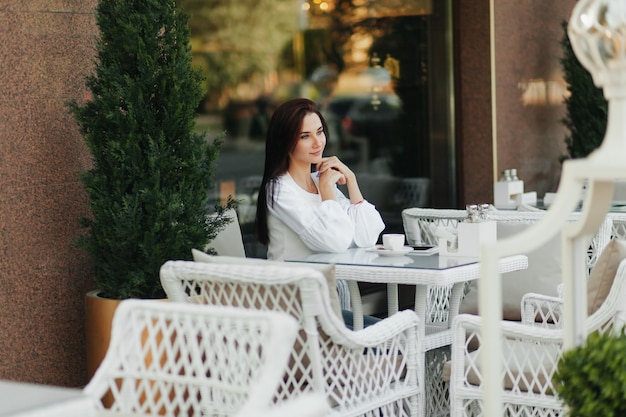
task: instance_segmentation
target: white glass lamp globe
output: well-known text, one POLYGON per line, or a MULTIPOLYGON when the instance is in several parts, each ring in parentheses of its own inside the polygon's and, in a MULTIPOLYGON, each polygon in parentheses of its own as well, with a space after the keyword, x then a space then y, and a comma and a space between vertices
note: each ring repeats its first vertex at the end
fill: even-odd
POLYGON ((626 2, 622 0, 580 0, 573 9, 568 28, 568 35, 574 51, 581 64, 592 74, 595 84, 599 87, 604 89, 606 99, 617 96, 626 97, 626 2))

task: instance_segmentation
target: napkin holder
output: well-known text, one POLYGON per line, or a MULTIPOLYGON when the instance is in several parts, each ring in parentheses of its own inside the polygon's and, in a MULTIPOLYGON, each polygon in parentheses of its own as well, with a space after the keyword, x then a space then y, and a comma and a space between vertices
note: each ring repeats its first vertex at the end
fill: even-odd
POLYGON ((515 209, 517 206, 517 197, 524 194, 524 182, 521 180, 516 180, 514 181, 499 181, 494 183, 494 206, 499 209, 515 209))
POLYGON ((485 243, 494 243, 497 238, 497 222, 492 220, 476 222, 462 222, 458 224, 456 246, 450 240, 443 238, 439 238, 439 256, 445 256, 472 257, 479 257, 480 251, 480 246, 485 243))

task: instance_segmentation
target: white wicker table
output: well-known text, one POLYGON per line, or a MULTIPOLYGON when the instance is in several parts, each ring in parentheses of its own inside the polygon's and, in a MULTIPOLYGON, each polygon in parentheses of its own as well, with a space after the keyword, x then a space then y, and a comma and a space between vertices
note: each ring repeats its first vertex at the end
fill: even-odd
POLYGON ((81 390, 77 389, 8 381, 0 381, 0 416, 41 417, 92 417, 97 415, 94 399, 85 394, 81 390))
MULTIPOLYGON (((458 313, 466 283, 478 279, 480 275, 480 265, 477 258, 461 257, 445 257, 435 254, 427 256, 420 254, 411 254, 395 257, 383 257, 373 248, 354 248, 342 253, 319 253, 301 258, 287 260, 294 262, 332 263, 336 265, 336 278, 346 280, 349 286, 354 317, 354 329, 360 329, 363 325, 363 314, 358 282, 383 283, 387 285, 388 293, 388 315, 392 315, 399 310, 398 293, 398 284, 415 285, 415 311, 424 324, 419 326, 421 339, 423 343, 423 354, 420 358, 422 371, 432 366, 426 364, 426 352, 449 346, 452 340, 451 325, 453 319, 458 313)), ((528 268, 528 261, 526 255, 516 255, 500 259, 500 274, 528 268)), ((437 381, 427 381, 424 372, 422 381, 429 386, 437 381)), ((437 414, 432 408, 442 408, 438 406, 429 408, 427 415, 437 414)), ((426 400, 426 392, 422 391, 422 398, 426 400)), ((432 399, 443 402, 448 399, 432 399)), ((433 364, 437 367, 441 364, 433 364)))

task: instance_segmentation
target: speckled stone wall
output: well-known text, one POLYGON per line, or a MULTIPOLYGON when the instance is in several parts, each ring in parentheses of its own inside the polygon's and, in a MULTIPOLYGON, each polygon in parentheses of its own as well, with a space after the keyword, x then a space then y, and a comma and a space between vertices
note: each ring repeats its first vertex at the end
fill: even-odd
POLYGON ((459 178, 459 205, 493 201, 494 168, 498 173, 507 168, 517 168, 520 178, 524 180, 525 191, 537 191, 540 198, 548 191, 556 191, 561 169, 559 158, 565 151, 564 137, 566 132, 560 121, 565 114, 565 105, 525 105, 522 100, 523 86, 528 80, 543 79, 548 81, 562 79, 560 41, 563 34, 560 22, 568 19, 576 0, 495 0, 494 19, 496 83, 496 147, 493 146, 489 20, 489 1, 464 0, 455 2, 457 95, 457 155, 459 178))
POLYGON ((89 165, 88 152, 64 103, 85 97, 84 76, 92 67, 94 38, 96 31, 93 11, 97 0, 3 0, 0 5, 0 314, 0 378, 13 380, 69 386, 81 386, 86 382, 83 313, 83 296, 94 285, 89 282, 89 265, 87 257, 72 245, 79 231, 77 219, 88 214, 87 201, 76 173, 89 165))
POLYGON ((458 206, 464 208, 466 204, 492 202, 493 174, 492 175, 493 157, 491 115, 490 54, 489 2, 484 0, 457 0, 454 4, 455 44, 456 104, 457 147, 456 151, 458 179, 458 206))
POLYGON ((517 168, 520 179, 524 180, 525 191, 536 191, 541 199, 547 191, 556 191, 561 171, 560 156, 566 153, 565 138, 567 131, 561 122, 566 110, 562 102, 553 104, 545 103, 529 104, 527 99, 533 96, 539 101, 545 101, 546 81, 557 88, 565 85, 560 60, 563 54, 560 43, 564 33, 560 23, 568 19, 577 0, 497 0, 495 4, 495 35, 497 126, 497 167, 499 172, 508 168, 517 168), (522 99, 523 91, 527 92, 526 100, 522 99))

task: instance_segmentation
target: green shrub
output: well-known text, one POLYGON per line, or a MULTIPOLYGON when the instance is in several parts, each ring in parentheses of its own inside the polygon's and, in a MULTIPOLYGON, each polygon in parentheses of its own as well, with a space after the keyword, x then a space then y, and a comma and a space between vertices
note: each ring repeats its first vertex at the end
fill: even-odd
POLYGON ((91 255, 94 268, 94 279, 103 296, 116 299, 165 297, 159 279, 159 269, 164 262, 171 259, 191 259, 191 248, 203 248, 226 222, 222 216, 207 222, 209 189, 213 188, 212 179, 214 163, 221 147, 221 138, 212 144, 207 144, 204 136, 194 131, 196 110, 203 95, 201 73, 191 66, 191 53, 189 42, 188 16, 177 7, 175 0, 100 0, 95 15, 100 34, 96 41, 97 55, 95 73, 87 78, 86 83, 92 98, 82 105, 74 101, 68 105, 93 157, 93 166, 81 176, 90 201, 92 217, 82 220, 88 231, 77 242, 91 255))
POLYGON ((569 133, 565 138, 568 154, 561 159, 586 157, 601 145, 605 135, 608 113, 608 103, 603 94, 603 90, 595 86, 591 75, 580 63, 573 50, 567 34, 567 22, 563 22, 562 26, 564 33, 561 43, 563 54, 561 61, 565 80, 571 95, 565 100, 566 110, 566 115, 562 120, 563 125, 568 129, 569 133))
POLYGON ((559 396, 569 408, 571 417, 626 417, 626 335, 623 330, 620 334, 616 335, 594 333, 589 336, 585 344, 565 352, 559 363, 554 378, 555 387, 559 396))

